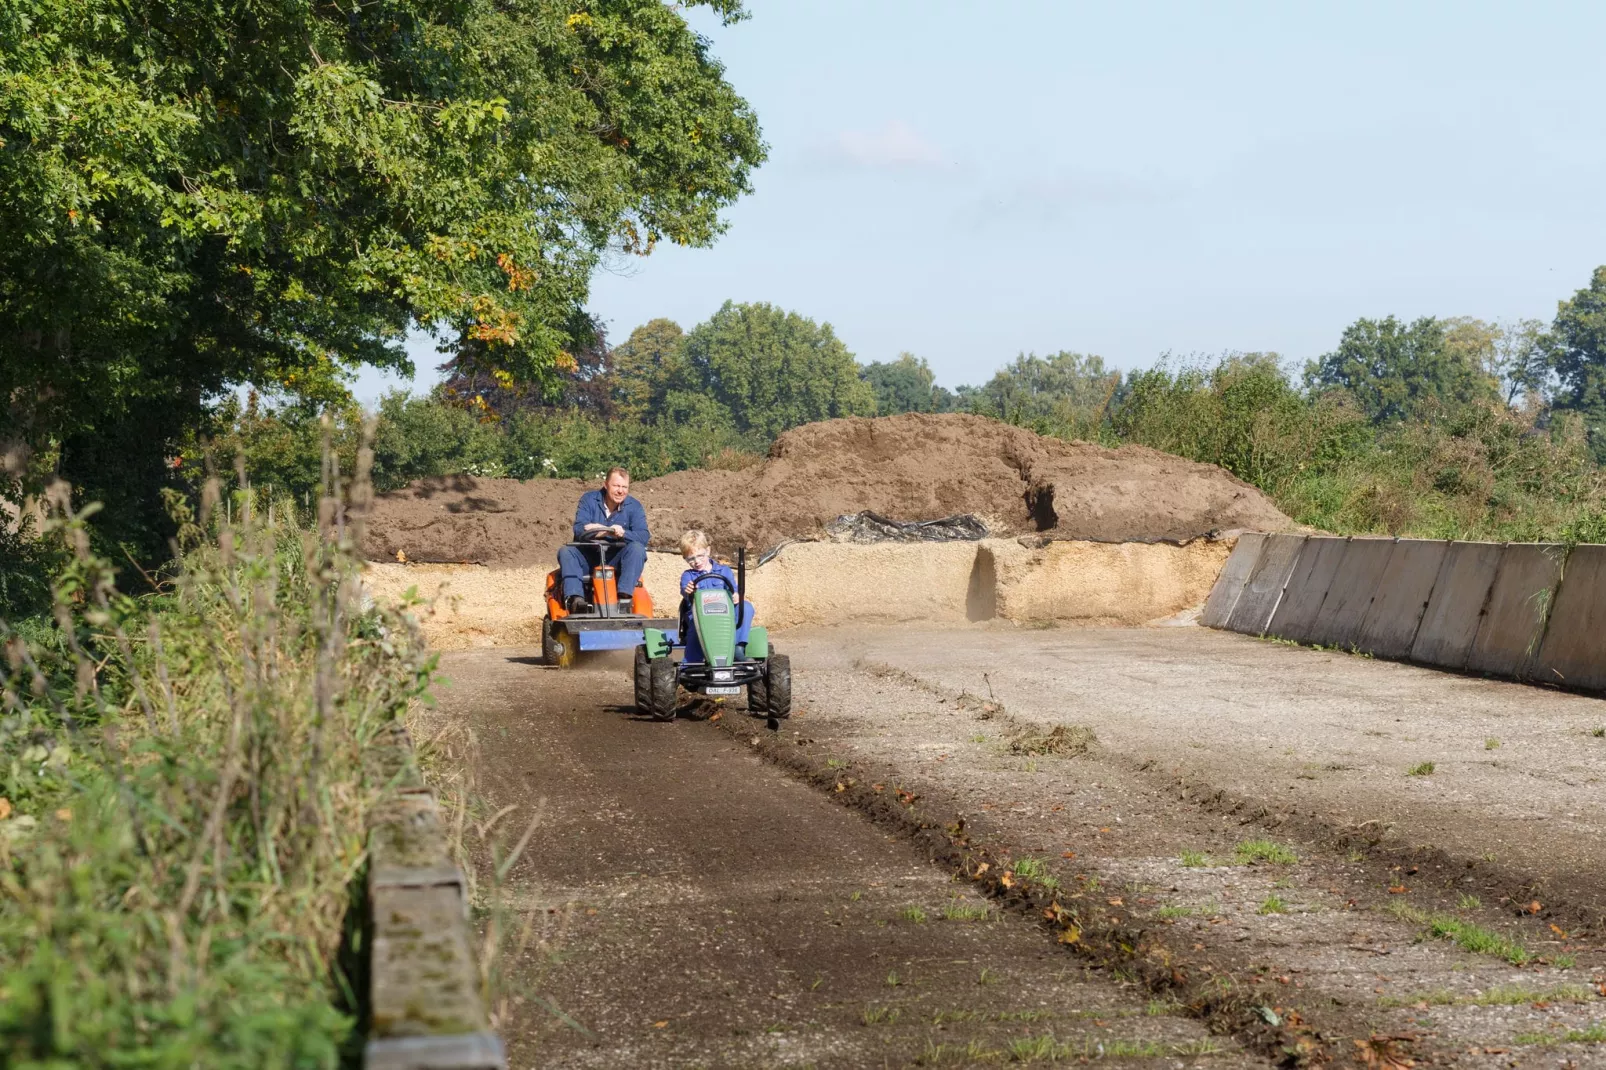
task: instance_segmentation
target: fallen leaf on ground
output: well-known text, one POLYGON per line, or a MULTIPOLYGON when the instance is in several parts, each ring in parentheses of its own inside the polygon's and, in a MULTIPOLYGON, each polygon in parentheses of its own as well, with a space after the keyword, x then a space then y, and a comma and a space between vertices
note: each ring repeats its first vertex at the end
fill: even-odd
POLYGON ((1404 894, 1408 893, 1409 889, 1403 885, 1396 885, 1388 887, 1389 894, 1393 895, 1404 894))
POLYGON ((1565 940, 1568 936, 1567 932, 1553 923, 1548 927, 1561 938, 1565 940))
POLYGON ((1076 852, 1069 850, 1062 852, 1062 858, 1073 859, 1076 857, 1076 852))
POLYGON ((667 1020, 661 1020, 653 1023, 653 1028, 665 1028, 669 1024, 667 1020))
POLYGON ((1525 909, 1526 912, 1530 914, 1538 914, 1543 908, 1541 902, 1537 900, 1534 900, 1529 903, 1525 909))
POLYGON ((1000 878, 1000 882, 1005 888, 1013 887, 1015 883, 1012 871, 1005 871, 1000 878))

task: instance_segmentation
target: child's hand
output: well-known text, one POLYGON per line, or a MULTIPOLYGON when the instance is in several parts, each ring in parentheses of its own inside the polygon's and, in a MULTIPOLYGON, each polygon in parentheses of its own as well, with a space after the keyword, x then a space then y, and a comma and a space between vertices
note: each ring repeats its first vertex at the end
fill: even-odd
POLYGON ((682 593, 689 595, 693 590, 695 585, 694 581, 687 581, 682 588, 682 593))

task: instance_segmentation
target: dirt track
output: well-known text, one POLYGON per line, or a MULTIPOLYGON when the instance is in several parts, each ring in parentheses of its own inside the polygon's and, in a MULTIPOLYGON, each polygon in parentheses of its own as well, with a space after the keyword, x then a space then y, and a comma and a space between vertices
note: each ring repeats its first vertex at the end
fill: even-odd
POLYGON ((480 733, 487 808, 547 799, 551 815, 531 857, 514 871, 515 894, 553 936, 552 957, 526 954, 508 1032, 515 1065, 875 1066, 1005 1059, 1011 1043, 1052 1035, 1068 1046, 1102 1038, 1171 1046, 1225 1033, 1221 1066, 1290 1047, 1341 1062, 1396 1059, 1470 1066, 1606 1066, 1606 955, 1599 927, 1606 741, 1590 734, 1606 713, 1599 701, 1184 628, 1036 631, 978 626, 914 632, 894 629, 787 635, 797 669, 801 714, 772 736, 733 708, 716 724, 641 724, 620 709, 628 677, 611 665, 560 675, 487 650, 449 656, 446 704, 480 733), (1091 727, 1099 739, 1087 753, 1059 753, 1043 740, 1056 724, 1091 727), (1295 851, 1298 862, 1242 864, 1239 845, 1258 838, 1295 851), (940 921, 944 906, 976 904, 993 894, 992 922, 940 921), (1043 863, 1060 887, 1005 876, 1027 855, 1043 863), (554 1004, 590 1031, 585 1036, 554 1017, 554 1004), (1410 778, 1406 767, 1428 759, 1436 771, 1410 778), (1429 933, 1455 929, 1472 951, 1429 933), (977 985, 982 968, 1006 983, 977 985))

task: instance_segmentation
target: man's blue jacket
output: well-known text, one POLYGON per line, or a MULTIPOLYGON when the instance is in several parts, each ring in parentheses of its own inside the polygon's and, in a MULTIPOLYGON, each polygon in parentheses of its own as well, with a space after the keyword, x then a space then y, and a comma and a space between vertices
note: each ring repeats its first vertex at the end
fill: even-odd
POLYGON ((573 536, 577 542, 590 538, 592 534, 585 531, 586 524, 600 524, 605 526, 620 525, 625 531, 627 540, 638 543, 644 547, 648 546, 649 534, 645 512, 640 502, 633 497, 628 496, 612 516, 607 515, 604 492, 599 489, 586 492, 579 501, 573 527, 573 536))

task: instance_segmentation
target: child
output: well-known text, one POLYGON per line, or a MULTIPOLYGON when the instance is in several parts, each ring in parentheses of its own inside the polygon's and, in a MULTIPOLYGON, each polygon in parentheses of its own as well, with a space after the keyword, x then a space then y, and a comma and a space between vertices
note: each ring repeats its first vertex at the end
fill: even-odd
POLYGON ((732 600, 738 604, 738 622, 735 639, 739 649, 746 644, 755 611, 750 602, 744 603, 736 590, 736 578, 729 566, 713 561, 709 536, 701 530, 693 529, 685 532, 680 541, 680 550, 688 567, 682 573, 680 585, 682 596, 680 619, 680 634, 686 649, 686 660, 693 662, 703 661, 703 655, 692 624, 690 595, 699 587, 724 588, 724 584, 709 578, 719 575, 729 582, 732 600))

